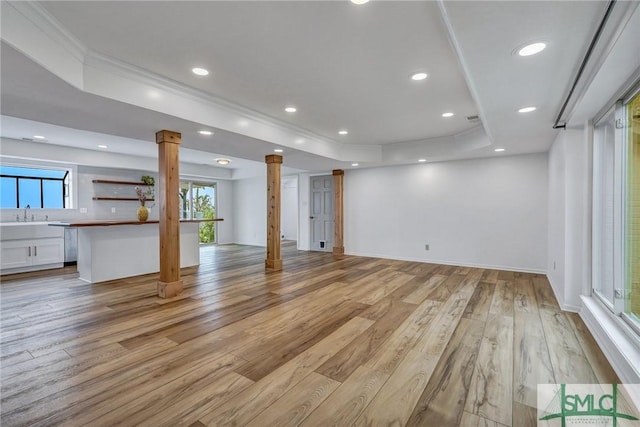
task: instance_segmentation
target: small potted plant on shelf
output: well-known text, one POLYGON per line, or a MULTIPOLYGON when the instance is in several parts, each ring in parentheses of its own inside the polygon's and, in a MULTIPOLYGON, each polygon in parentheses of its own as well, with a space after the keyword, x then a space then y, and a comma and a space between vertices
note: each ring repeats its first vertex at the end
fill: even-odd
MULTIPOLYGON (((145 185, 146 187, 145 192, 147 200, 151 200, 155 199, 155 194, 154 190, 155 178, 152 176, 141 176, 141 180, 145 185)), ((148 204, 148 208, 151 208, 155 205, 153 204, 149 205, 148 204)))
POLYGON ((141 180, 145 185, 152 186, 154 185, 155 181, 154 177, 150 176, 143 176, 142 175, 141 180))

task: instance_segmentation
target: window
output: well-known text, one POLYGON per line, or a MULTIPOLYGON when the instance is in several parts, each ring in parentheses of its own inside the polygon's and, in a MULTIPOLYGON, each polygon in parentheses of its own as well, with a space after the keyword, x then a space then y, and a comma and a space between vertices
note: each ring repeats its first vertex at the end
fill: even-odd
POLYGON ((55 169, 33 168, 1 165, 0 170, 0 208, 65 208, 70 207, 69 192, 69 170, 63 169, 55 169))
MULTIPOLYGON (((184 219, 214 219, 216 216, 216 184, 204 183, 185 181, 180 182, 180 204, 181 208, 180 217, 184 219)), ((216 243, 215 222, 201 222, 199 228, 200 244, 216 243)))
POLYGON ((614 301, 614 283, 613 264, 614 243, 613 239, 614 233, 614 173, 615 165, 614 161, 615 143, 615 108, 611 108, 605 115, 594 127, 594 219, 594 255, 593 259, 596 266, 594 270, 594 292, 612 309, 614 301))
POLYGON ((627 115, 627 125, 626 129, 627 137, 627 175, 625 217, 626 215, 626 254, 625 305, 624 314, 634 323, 640 326, 640 92, 626 105, 627 115))
POLYGON ((634 94, 628 100, 619 102, 611 109, 594 125, 593 214, 593 293, 612 311, 628 322, 640 334, 640 92, 637 88, 634 94))

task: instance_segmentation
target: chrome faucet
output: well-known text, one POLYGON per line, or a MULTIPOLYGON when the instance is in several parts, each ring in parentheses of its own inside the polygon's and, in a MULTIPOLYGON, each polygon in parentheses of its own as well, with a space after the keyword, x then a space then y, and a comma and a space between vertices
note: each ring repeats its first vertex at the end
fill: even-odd
POLYGON ((28 203, 24 209, 24 217, 23 215, 24 222, 27 222, 27 209, 30 209, 30 205, 28 203))

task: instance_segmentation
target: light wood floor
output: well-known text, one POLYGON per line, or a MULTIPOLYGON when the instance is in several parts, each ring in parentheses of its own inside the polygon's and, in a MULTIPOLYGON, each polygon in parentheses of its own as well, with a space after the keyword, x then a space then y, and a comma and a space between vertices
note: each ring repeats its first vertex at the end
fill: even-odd
POLYGON ((282 425, 435 426, 534 426, 537 383, 610 383, 619 381, 578 316, 560 311, 546 278, 541 275, 355 257, 336 260, 329 254, 300 252, 290 245, 283 249, 284 272, 264 273, 264 248, 236 246, 203 248, 201 267, 183 270, 185 293, 169 301, 155 297, 155 274, 96 285, 83 284, 75 274, 4 278, 1 287, 1 426, 75 425, 80 426, 195 426, 210 425, 269 426, 282 425))

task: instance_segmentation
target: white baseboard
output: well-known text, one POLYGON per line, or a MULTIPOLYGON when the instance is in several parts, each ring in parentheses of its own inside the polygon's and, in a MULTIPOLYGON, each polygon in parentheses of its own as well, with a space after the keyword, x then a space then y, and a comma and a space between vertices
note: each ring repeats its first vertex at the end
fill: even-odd
POLYGON ((344 253, 348 255, 375 258, 388 259, 395 260, 438 264, 464 267, 481 268, 488 269, 509 271, 542 274, 546 274, 546 270, 524 267, 519 267, 499 265, 482 264, 432 259, 408 257, 402 257, 385 254, 381 254, 364 252, 353 252, 349 251, 344 253))
POLYGON ((633 333, 623 320, 613 315, 592 297, 582 296, 583 306, 579 314, 621 381, 627 384, 640 384, 640 348, 634 341, 632 337, 633 333))
POLYGON ((548 280, 554 293, 556 300, 563 311, 567 311, 577 313, 581 311, 582 307, 578 305, 567 304, 559 297, 556 284, 555 285, 553 281, 549 274, 546 274, 548 280))

